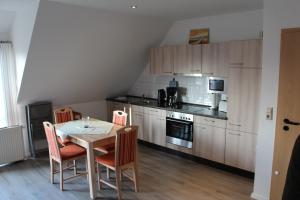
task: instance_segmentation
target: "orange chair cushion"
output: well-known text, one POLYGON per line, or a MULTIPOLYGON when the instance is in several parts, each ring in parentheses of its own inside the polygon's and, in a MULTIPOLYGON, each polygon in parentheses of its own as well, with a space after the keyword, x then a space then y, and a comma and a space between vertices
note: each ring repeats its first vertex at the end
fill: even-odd
POLYGON ((85 155, 86 153, 86 152, 85 148, 79 146, 74 144, 70 144, 70 145, 65 146, 61 148, 60 149, 61 156, 62 160, 66 160, 81 156, 85 155))
POLYGON ((109 144, 95 148, 95 150, 99 151, 106 154, 110 152, 114 152, 115 148, 115 143, 110 143, 112 144, 109 144))
POLYGON ((59 136, 57 136, 57 142, 62 146, 66 146, 72 144, 73 144, 69 139, 65 139, 63 142, 59 136))
POLYGON ((103 155, 99 156, 96 157, 96 162, 100 164, 108 166, 115 167, 115 153, 113 152, 103 155))

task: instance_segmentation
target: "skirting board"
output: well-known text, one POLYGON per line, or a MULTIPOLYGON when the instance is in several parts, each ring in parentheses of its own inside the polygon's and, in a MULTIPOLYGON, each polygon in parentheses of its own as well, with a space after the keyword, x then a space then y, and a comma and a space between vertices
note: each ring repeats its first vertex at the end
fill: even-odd
POLYGON ((252 198, 256 200, 269 200, 269 197, 268 197, 261 195, 257 194, 253 192, 251 195, 251 199, 252 198))

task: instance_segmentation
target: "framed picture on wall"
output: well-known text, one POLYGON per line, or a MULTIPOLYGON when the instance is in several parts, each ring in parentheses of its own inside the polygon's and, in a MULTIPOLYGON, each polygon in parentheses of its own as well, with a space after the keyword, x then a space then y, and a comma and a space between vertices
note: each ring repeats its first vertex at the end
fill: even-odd
POLYGON ((189 40, 189 44, 193 45, 202 44, 208 44, 209 42, 209 29, 207 28, 203 29, 194 29, 190 30, 189 40))

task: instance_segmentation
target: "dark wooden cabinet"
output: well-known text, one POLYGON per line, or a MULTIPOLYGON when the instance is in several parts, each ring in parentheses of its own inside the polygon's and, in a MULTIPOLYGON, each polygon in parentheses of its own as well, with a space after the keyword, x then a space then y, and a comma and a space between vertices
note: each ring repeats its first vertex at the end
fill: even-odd
POLYGON ((35 157, 37 152, 46 151, 47 149, 47 145, 46 136, 44 131, 43 122, 46 121, 53 123, 53 114, 52 103, 50 102, 40 102, 36 103, 30 104, 26 106, 26 110, 27 128, 29 137, 30 149, 32 157, 35 157))

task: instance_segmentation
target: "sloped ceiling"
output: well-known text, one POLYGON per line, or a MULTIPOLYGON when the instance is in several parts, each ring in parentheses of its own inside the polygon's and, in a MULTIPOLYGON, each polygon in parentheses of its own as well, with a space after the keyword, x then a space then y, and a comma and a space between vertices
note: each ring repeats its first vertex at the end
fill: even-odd
POLYGON ((91 8, 46 1, 41 1, 37 16, 36 21, 18 98, 18 103, 29 103, 37 101, 48 100, 52 101, 54 105, 60 105, 98 100, 102 100, 110 96, 125 93, 135 81, 145 66, 147 61, 148 51, 150 47, 158 45, 161 41, 171 25, 169 21, 151 17, 139 17, 126 14, 119 14, 91 8))
POLYGON ((14 12, 0 9, 0 33, 9 33, 11 30, 12 25, 14 20, 15 14, 14 12))
POLYGON ((51 1, 63 2, 73 4, 86 6, 124 13, 130 13, 138 15, 153 16, 158 16, 170 19, 176 20, 180 20, 190 18, 224 14, 228 13, 245 11, 250 10, 263 9, 263 0, 53 0, 51 1), (130 7, 135 4, 138 8, 136 9, 131 9, 130 7))

